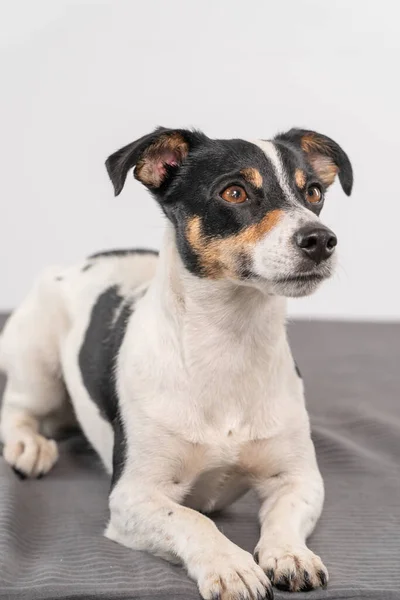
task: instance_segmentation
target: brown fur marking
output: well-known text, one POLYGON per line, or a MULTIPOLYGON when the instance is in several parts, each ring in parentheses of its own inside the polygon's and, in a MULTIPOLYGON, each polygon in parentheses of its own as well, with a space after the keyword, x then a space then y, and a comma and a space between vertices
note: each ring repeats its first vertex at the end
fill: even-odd
POLYGON ((318 175, 321 180, 326 186, 330 186, 333 182, 339 170, 338 168, 329 157, 315 154, 309 157, 309 161, 315 171, 318 175))
POLYGON ((306 182, 306 176, 303 170, 298 168, 295 171, 295 181, 298 188, 302 190, 305 186, 306 182))
POLYGON ((161 185, 165 171, 162 165, 169 161, 167 159, 173 158, 178 165, 185 159, 188 153, 188 145, 180 133, 176 133, 163 135, 159 138, 150 146, 146 150, 141 158, 138 162, 135 168, 135 178, 144 184, 151 187, 158 187, 161 185))
POLYGON ((225 276, 237 277, 236 266, 237 262, 236 259, 240 253, 245 253, 248 248, 254 246, 261 238, 275 227, 284 212, 277 209, 267 213, 263 219, 258 223, 251 225, 239 233, 225 238, 212 238, 208 239, 203 236, 201 222, 201 218, 196 216, 189 220, 187 227, 187 240, 200 258, 203 270, 206 276, 212 279, 219 279, 225 276))
POLYGON ((247 181, 252 185, 257 188, 262 188, 263 180, 261 173, 256 168, 250 167, 251 168, 246 168, 241 170, 240 172, 243 177, 247 181))
POLYGON ((308 160, 311 165, 321 180, 326 186, 330 186, 334 181, 339 169, 330 156, 327 155, 327 149, 324 143, 314 134, 305 134, 301 140, 301 146, 303 150, 308 156, 308 160))
POLYGON ((301 147, 304 152, 308 154, 318 152, 325 154, 326 150, 324 143, 313 133, 309 133, 302 136, 301 141, 301 147))

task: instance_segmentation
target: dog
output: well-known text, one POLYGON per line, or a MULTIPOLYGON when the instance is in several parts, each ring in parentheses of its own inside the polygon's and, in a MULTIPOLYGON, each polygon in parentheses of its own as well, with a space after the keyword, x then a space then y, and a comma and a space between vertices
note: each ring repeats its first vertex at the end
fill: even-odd
POLYGON ((117 196, 123 188, 129 171, 150 191, 166 217, 167 225, 161 253, 143 250, 119 250, 95 254, 72 268, 53 267, 45 271, 21 306, 10 316, 1 339, 1 365, 7 376, 1 419, 4 459, 23 477, 39 477, 51 470, 58 457, 56 442, 42 434, 75 417, 111 476, 110 515, 105 536, 128 547, 149 552, 185 566, 205 600, 242 600, 273 597, 271 584, 293 592, 326 586, 328 579, 327 567, 305 544, 321 513, 325 492, 311 439, 302 379, 290 351, 285 328, 285 298, 309 295, 334 272, 337 237, 319 219, 326 191, 338 175, 343 191, 350 196, 354 176, 348 156, 335 141, 314 131, 294 129, 268 140, 214 140, 195 130, 159 128, 111 155, 105 163, 117 196), (260 499, 260 537, 253 556, 226 538, 207 515, 228 506, 252 487, 260 499))

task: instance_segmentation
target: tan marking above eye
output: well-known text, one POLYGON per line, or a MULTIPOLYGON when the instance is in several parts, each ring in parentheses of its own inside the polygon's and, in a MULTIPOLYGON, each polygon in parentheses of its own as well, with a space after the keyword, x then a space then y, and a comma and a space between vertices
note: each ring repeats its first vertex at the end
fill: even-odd
POLYGON ((263 180, 261 173, 257 169, 253 167, 249 167, 249 168, 242 169, 240 172, 243 177, 247 181, 252 185, 257 188, 262 188, 263 180))
POLYGON ((297 168, 295 172, 295 181, 298 188, 302 189, 305 187, 306 181, 306 177, 305 172, 301 169, 297 168))
POLYGON ((245 190, 240 186, 233 185, 228 187, 221 193, 221 197, 226 201, 232 203, 239 204, 245 202, 247 199, 247 194, 245 190))
POLYGON ((322 198, 322 193, 319 187, 315 186, 310 186, 306 191, 306 200, 310 203, 315 204, 320 202, 322 198))
POLYGON ((237 234, 232 235, 225 238, 209 238, 205 237, 202 231, 202 225, 200 216, 195 216, 188 221, 186 233, 187 239, 193 249, 199 257, 206 276, 212 279, 220 279, 227 276, 235 278, 236 274, 237 258, 240 253, 244 253, 258 242, 261 238, 275 227, 283 215, 284 211, 276 209, 267 213, 260 222, 250 225, 237 234))

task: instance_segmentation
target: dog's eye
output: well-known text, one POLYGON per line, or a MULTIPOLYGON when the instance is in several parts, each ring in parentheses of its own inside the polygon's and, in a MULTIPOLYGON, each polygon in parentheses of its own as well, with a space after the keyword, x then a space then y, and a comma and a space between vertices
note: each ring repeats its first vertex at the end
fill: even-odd
POLYGON ((238 186, 230 186, 221 193, 221 197, 226 201, 232 203, 242 203, 247 200, 247 196, 246 192, 242 187, 238 186))
POLYGON ((316 185, 312 185, 307 189, 306 194, 306 200, 311 203, 315 204, 319 203, 322 199, 322 193, 321 189, 317 186, 316 185))

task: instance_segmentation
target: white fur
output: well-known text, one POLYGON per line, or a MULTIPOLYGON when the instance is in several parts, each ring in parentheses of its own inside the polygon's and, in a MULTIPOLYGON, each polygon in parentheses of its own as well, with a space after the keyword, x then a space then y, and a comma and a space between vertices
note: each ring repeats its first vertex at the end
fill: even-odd
MULTIPOLYGON (((121 416, 127 438, 126 465, 110 496, 110 521, 105 534, 124 545, 183 562, 205 599, 220 595, 221 600, 265 596, 270 586, 264 570, 275 569, 275 580, 292 571, 292 590, 301 588, 307 570, 313 587, 321 584, 317 573, 327 574, 322 562, 304 544, 320 515, 324 493, 312 443, 301 380, 296 373, 285 330, 285 299, 266 289, 257 289, 225 281, 199 279, 185 270, 176 247, 174 233, 169 226, 160 258, 139 255, 99 259, 88 271, 82 271, 82 264, 70 269, 51 269, 41 278, 30 295, 9 320, 1 340, 0 360, 9 378, 2 408, 1 434, 5 443, 4 459, 31 477, 50 469, 57 457, 56 445, 39 434, 40 420, 65 408, 67 388, 80 425, 102 459, 108 472, 112 467, 113 428, 100 416, 83 383, 77 357, 95 300, 103 290, 112 285, 131 295, 149 286, 130 319, 118 357, 116 374, 121 416), (261 533, 257 549, 260 567, 249 554, 227 539, 208 517, 196 511, 210 511, 225 507, 251 487, 259 494, 261 533)), ((266 268, 265 253, 286 244, 282 239, 287 223, 282 223, 255 249, 254 262, 260 271, 266 268)))
POLYGON ((281 160, 276 145, 272 141, 266 140, 256 140, 251 143, 253 143, 263 150, 263 151, 270 161, 274 169, 276 176, 281 188, 284 193, 287 200, 290 199, 294 206, 298 207, 298 203, 287 180, 287 176, 281 160))

